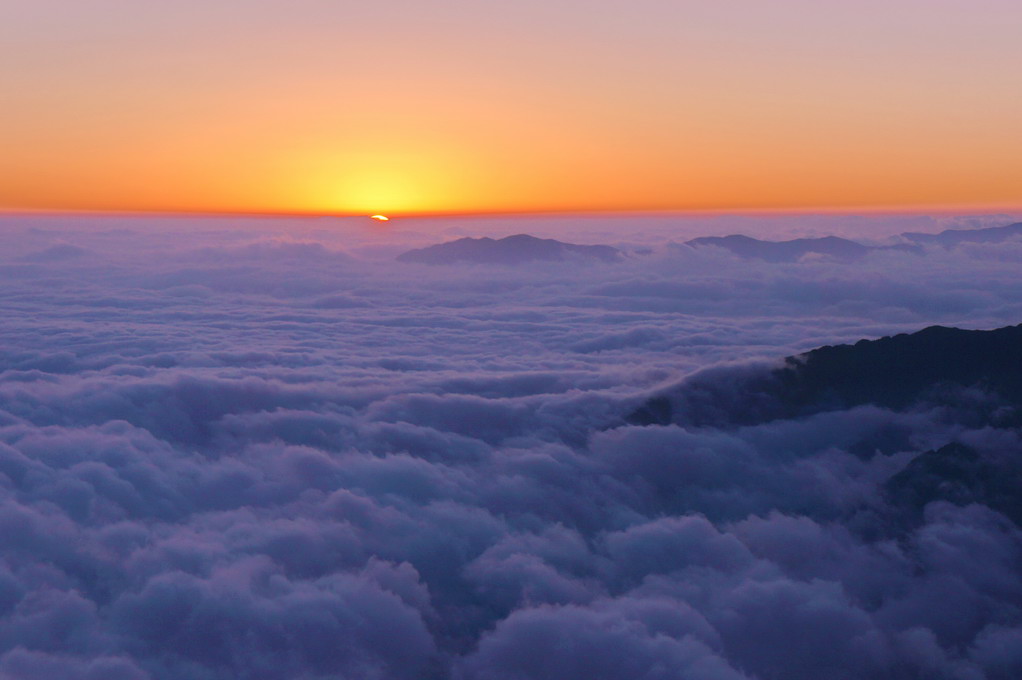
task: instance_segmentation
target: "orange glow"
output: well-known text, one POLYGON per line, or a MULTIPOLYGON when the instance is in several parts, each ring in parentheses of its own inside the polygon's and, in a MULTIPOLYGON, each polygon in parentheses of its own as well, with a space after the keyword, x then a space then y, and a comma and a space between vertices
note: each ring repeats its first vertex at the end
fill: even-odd
POLYGON ((708 3, 697 13, 686 3, 646 3, 625 15, 611 3, 591 3, 582 15, 558 9, 560 3, 444 3, 428 11, 383 0, 352 10, 348 5, 297 0, 303 9, 262 2, 237 23, 239 2, 106 3, 108 13, 72 9, 62 0, 12 0, 12 19, 0 24, 0 209, 373 214, 497 212, 743 210, 1022 205, 1022 81, 1017 76, 1022 3, 982 0, 984 12, 964 3, 899 4, 868 0, 849 4, 786 0, 775 3, 708 3), (388 25, 388 50, 373 42, 379 25, 388 25))

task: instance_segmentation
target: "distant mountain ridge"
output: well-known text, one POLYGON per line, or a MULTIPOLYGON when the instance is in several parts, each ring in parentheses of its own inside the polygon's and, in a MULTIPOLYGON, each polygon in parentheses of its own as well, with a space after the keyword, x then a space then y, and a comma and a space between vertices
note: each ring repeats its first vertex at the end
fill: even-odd
MULTIPOLYGON (((976 229, 951 229, 936 234, 908 232, 899 235, 907 242, 891 245, 868 245, 837 236, 831 236, 770 241, 739 234, 693 238, 680 245, 671 243, 669 247, 686 247, 698 249, 712 247, 723 249, 743 258, 777 263, 798 261, 815 257, 841 262, 853 262, 873 253, 887 251, 922 253, 924 246, 952 247, 969 242, 997 243, 1017 236, 1022 237, 1022 222, 1002 226, 976 229)), ((396 258, 403 262, 442 265, 462 263, 494 264, 511 266, 534 261, 557 261, 571 259, 585 259, 606 262, 621 260, 625 253, 609 245, 580 245, 518 233, 501 239, 467 237, 405 252, 396 258)), ((642 254, 634 249, 631 254, 642 254)))
POLYGON ((743 235, 732 235, 720 237, 700 237, 687 241, 683 244, 695 248, 711 246, 727 250, 740 257, 775 262, 794 262, 809 256, 816 255, 840 261, 852 261, 878 251, 921 252, 920 246, 933 246, 952 247, 964 243, 996 243, 1015 237, 1022 236, 1022 222, 1002 226, 974 229, 951 229, 935 234, 916 232, 906 232, 899 235, 909 243, 881 246, 865 245, 848 239, 832 236, 775 241, 763 240, 743 235))
POLYGON ((610 262, 617 261, 622 255, 618 249, 604 245, 578 245, 550 239, 541 239, 524 233, 499 239, 485 238, 464 238, 406 252, 397 257, 398 261, 436 265, 462 262, 504 265, 514 265, 534 261, 554 261, 579 258, 610 262))
POLYGON ((709 247, 723 248, 743 258, 758 259, 774 262, 793 262, 812 255, 816 255, 843 261, 856 260, 876 251, 891 250, 916 251, 918 247, 907 244, 888 246, 869 246, 843 238, 832 236, 816 238, 802 238, 783 241, 772 241, 762 240, 743 235, 732 235, 723 237, 700 237, 686 241, 685 245, 696 248, 709 247))
POLYGON ((937 245, 948 247, 968 242, 978 242, 991 243, 1000 242, 1016 236, 1022 236, 1022 221, 1004 226, 975 229, 949 229, 936 234, 910 232, 902 233, 903 237, 915 243, 923 245, 937 245))

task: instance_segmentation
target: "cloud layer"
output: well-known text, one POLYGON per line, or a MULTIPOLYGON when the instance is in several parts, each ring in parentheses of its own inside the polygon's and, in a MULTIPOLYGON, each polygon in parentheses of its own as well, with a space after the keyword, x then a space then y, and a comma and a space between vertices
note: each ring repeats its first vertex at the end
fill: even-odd
MULTIPOLYGON (((0 679, 433 678, 437 680, 615 679, 1016 678, 1022 670, 1022 536, 1009 507, 981 493, 929 495, 951 442, 969 451, 953 460, 967 475, 1018 475, 1019 432, 999 421, 975 420, 963 401, 897 410, 869 404, 741 425, 627 425, 626 416, 666 386, 680 384, 733 398, 712 402, 725 410, 746 397, 735 387, 788 354, 822 345, 941 324, 992 328, 1022 321, 1022 243, 969 244, 914 253, 874 252, 859 261, 748 262, 722 252, 657 245, 614 263, 564 262, 495 268, 471 265, 440 268, 367 258, 369 245, 320 231, 281 235, 204 223, 164 225, 155 231, 114 225, 42 230, 29 221, 6 227, 0 276, 0 679)), ((395 234, 393 250, 422 243, 395 234)), ((969 400, 997 399, 977 389, 969 400)))

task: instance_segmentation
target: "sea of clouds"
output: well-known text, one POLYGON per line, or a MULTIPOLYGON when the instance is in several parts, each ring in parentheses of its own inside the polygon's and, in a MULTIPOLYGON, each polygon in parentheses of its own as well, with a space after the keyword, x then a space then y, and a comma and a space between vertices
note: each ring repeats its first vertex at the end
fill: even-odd
MULTIPOLYGON (((669 220, 460 222, 444 231, 431 220, 373 230, 362 221, 11 217, 0 220, 0 677, 5 680, 278 679, 589 680, 901 678, 1005 680, 1022 676, 1022 530, 983 504, 930 503, 913 521, 892 525, 883 485, 921 452, 958 440, 987 453, 1022 451, 1018 430, 973 426, 924 409, 900 413, 869 406, 732 428, 627 425, 624 418, 649 396, 696 373, 723 390, 740 376, 816 346, 942 325, 987 329, 1022 322, 1022 242, 874 253, 859 262, 764 263, 668 244, 688 237, 736 230, 733 223, 684 223, 669 220), (635 252, 618 263, 571 261, 509 267, 404 265, 391 259, 405 249, 487 230, 622 246, 635 252)), ((790 218, 790 235, 860 229, 865 218, 790 218)), ((875 239, 920 226, 919 218, 866 219, 875 239)), ((929 220, 930 231, 957 225, 929 220)))

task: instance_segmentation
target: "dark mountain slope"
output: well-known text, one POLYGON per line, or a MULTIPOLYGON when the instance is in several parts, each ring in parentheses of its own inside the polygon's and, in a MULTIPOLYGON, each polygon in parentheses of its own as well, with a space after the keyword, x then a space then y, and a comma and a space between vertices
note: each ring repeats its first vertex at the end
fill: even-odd
POLYGON ((996 403, 987 404, 988 411, 974 414, 979 418, 1018 419, 1016 408, 1022 401, 1022 325, 987 331, 965 330, 935 326, 914 333, 857 342, 852 345, 826 346, 785 360, 783 367, 772 369, 721 369, 700 373, 673 390, 650 399, 631 415, 628 421, 636 424, 743 425, 868 404, 900 410, 922 402, 938 404, 955 402, 962 389, 975 387, 995 396, 996 403))
POLYGON ((1005 515, 1017 524, 1022 525, 1022 474, 1016 457, 998 460, 981 454, 975 450, 960 443, 953 442, 942 447, 919 454, 904 468, 884 483, 883 492, 888 502, 904 521, 913 524, 922 523, 924 507, 935 500, 963 506, 975 503, 985 505, 1005 515))

